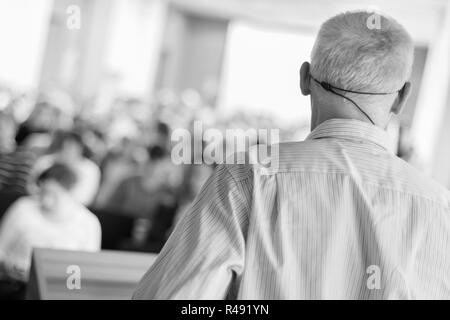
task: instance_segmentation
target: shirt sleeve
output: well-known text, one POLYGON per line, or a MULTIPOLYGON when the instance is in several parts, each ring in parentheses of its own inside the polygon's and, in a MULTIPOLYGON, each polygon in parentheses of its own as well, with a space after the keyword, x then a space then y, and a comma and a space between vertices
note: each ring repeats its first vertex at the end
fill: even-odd
POLYGON ((249 207, 250 183, 244 179, 235 180, 225 165, 220 165, 206 182, 190 207, 179 222, 153 265, 142 279, 133 295, 133 299, 225 299, 234 279, 238 278, 243 273, 245 253, 245 240, 248 223, 249 207))

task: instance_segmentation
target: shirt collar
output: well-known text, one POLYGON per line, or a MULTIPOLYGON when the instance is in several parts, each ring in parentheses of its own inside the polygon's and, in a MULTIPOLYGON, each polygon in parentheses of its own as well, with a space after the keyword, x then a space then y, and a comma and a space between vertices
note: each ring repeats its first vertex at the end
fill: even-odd
POLYGON ((351 119, 331 119, 326 121, 325 121, 319 125, 310 133, 306 139, 307 140, 326 138, 337 138, 372 142, 382 147, 387 150, 389 150, 390 138, 386 131, 379 127, 362 121, 351 119))

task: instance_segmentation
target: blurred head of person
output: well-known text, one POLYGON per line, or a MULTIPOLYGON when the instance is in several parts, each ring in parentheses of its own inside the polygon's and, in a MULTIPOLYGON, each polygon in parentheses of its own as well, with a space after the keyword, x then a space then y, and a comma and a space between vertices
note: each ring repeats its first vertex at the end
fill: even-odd
POLYGON ((46 101, 39 101, 31 113, 27 121, 27 125, 33 128, 43 130, 51 130, 55 128, 58 121, 60 111, 55 107, 46 101))
POLYGON ((129 137, 122 137, 119 141, 118 145, 119 147, 118 151, 122 154, 126 156, 130 156, 134 152, 136 145, 135 147, 135 142, 129 137))
POLYGON ((78 161, 84 158, 85 150, 86 149, 81 135, 75 132, 71 131, 60 131, 55 134, 53 143, 50 149, 51 152, 56 154, 61 161, 68 163, 73 163, 78 161))
POLYGON ((168 124, 162 121, 157 121, 153 123, 152 123, 150 127, 148 132, 149 134, 149 143, 152 145, 160 145, 158 146, 168 147, 170 143, 170 129, 168 124))
POLYGON ((171 165, 170 159, 166 150, 163 146, 155 145, 148 148, 147 150, 149 158, 145 165, 143 177, 146 185, 150 185, 155 187, 160 186, 167 185, 168 181, 168 177, 172 168, 171 165))
POLYGON ((85 146, 85 154, 88 153, 88 157, 94 159, 99 163, 105 157, 108 151, 106 143, 104 136, 102 132, 93 128, 89 128, 84 131, 82 138, 83 142, 85 146))
POLYGON ((64 216, 67 211, 67 208, 73 199, 71 192, 77 181, 77 176, 73 169, 66 165, 65 164, 57 163, 41 173, 37 179, 37 184, 39 187, 39 202, 42 212, 58 216, 64 216))
POLYGON ((321 122, 334 118, 354 119, 375 124, 380 127, 385 128, 393 114, 400 114, 411 91, 411 85, 409 81, 413 62, 414 48, 413 42, 407 31, 397 22, 392 18, 373 12, 354 11, 340 14, 326 21, 320 29, 311 53, 311 63, 307 62, 303 63, 300 72, 300 87, 303 95, 310 95, 312 111, 311 126, 312 131, 321 122), (333 92, 323 87, 319 82, 324 82, 334 87, 333 92), (351 93, 337 88, 365 93, 371 94, 351 93), (351 102, 348 98, 352 99, 358 106, 351 102))
POLYGON ((165 145, 167 144, 169 140, 170 130, 169 126, 165 123, 160 121, 158 121, 156 127, 156 132, 159 139, 160 146, 161 145, 165 145))
POLYGON ((16 130, 16 124, 14 119, 12 115, 8 113, 0 112, 0 153, 6 153, 14 151, 16 144, 15 140, 16 130))

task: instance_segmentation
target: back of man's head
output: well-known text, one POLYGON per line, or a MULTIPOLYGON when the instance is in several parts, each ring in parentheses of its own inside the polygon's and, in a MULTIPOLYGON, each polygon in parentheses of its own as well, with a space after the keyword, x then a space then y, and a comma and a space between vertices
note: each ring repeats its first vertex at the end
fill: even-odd
POLYGON ((158 145, 153 145, 155 146, 152 146, 147 149, 150 161, 150 162, 154 163, 152 162, 160 161, 165 159, 167 155, 166 151, 163 147, 158 145))
POLYGON ((355 11, 340 14, 326 21, 321 27, 311 54, 311 74, 318 80, 327 82, 334 86, 351 90, 374 92, 390 92, 400 90, 409 77, 412 69, 414 47, 412 39, 404 28, 392 18, 369 12, 355 11))

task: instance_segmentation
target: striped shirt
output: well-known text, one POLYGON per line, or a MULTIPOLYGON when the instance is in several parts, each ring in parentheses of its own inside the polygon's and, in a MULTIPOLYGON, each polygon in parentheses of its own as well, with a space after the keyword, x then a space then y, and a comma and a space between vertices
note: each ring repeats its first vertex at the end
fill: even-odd
POLYGON ((450 299, 450 195, 447 190, 430 180, 390 152, 387 147, 389 138, 385 130, 357 120, 332 119, 320 124, 303 142, 281 143, 277 154, 278 168, 264 171, 256 165, 221 165, 216 169, 177 226, 155 262, 141 280, 134 294, 134 299, 408 299, 450 299))
POLYGON ((0 192, 10 193, 24 195, 28 193, 27 189, 30 177, 31 169, 36 160, 36 155, 30 151, 19 149, 10 153, 0 153, 0 192))

